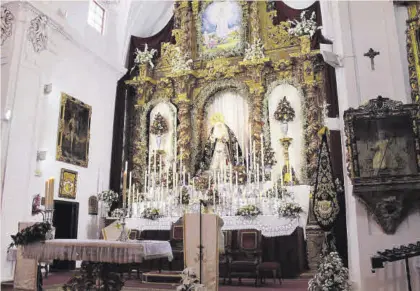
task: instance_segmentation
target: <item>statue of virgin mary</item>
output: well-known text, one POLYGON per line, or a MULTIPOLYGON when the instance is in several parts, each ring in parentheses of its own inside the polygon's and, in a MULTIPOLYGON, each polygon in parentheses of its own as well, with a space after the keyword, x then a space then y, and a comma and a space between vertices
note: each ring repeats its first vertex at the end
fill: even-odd
POLYGON ((212 128, 209 137, 205 145, 204 150, 200 164, 200 171, 221 171, 223 168, 228 169, 230 165, 234 166, 238 164, 237 157, 241 157, 242 153, 240 148, 237 144, 238 141, 233 132, 224 122, 223 116, 220 114, 216 114, 211 118, 212 128), (236 152, 238 148, 238 155, 236 152))

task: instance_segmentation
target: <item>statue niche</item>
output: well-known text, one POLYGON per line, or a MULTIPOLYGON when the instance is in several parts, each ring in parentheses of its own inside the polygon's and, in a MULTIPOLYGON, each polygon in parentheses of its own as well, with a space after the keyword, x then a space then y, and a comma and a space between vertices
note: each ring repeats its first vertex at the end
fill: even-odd
POLYGON ((221 171, 230 167, 238 164, 242 153, 236 137, 232 130, 224 123, 223 115, 219 114, 215 114, 211 119, 212 127, 208 138, 205 145, 200 165, 200 171, 221 171))

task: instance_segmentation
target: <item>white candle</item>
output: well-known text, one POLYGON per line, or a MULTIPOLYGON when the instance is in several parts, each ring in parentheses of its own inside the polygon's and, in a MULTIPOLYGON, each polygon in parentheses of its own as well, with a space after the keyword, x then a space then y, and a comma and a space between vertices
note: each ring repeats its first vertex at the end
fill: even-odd
POLYGON ((126 161, 125 164, 125 172, 127 172, 128 168, 128 161, 126 161))
POLYGON ((147 187, 147 171, 145 171, 144 180, 144 193, 148 192, 146 191, 147 187))
POLYGON ((190 185, 191 181, 190 177, 191 179, 190 174, 191 173, 188 173, 188 176, 187 185, 190 185))
POLYGON ((162 173, 162 155, 159 155, 159 180, 161 183, 162 173))
POLYGON ((209 175, 208 184, 208 189, 210 189, 211 185, 211 175, 209 175))
POLYGON ((183 185, 185 185, 185 172, 184 170, 182 174, 183 176, 182 177, 183 185))
POLYGON ((256 167, 257 162, 256 157, 256 155, 255 142, 251 143, 253 144, 253 160, 252 158, 253 169, 257 168, 256 167))
POLYGON ((181 147, 180 154, 180 171, 182 174, 183 170, 183 151, 181 147))
POLYGON ((166 173, 166 183, 167 193, 169 193, 169 170, 167 170, 166 173))
POLYGON ((261 133, 261 159, 262 169, 264 169, 264 143, 263 136, 261 133))
POLYGON ((132 205, 134 203, 134 199, 136 191, 135 188, 136 190, 135 184, 133 184, 131 198, 132 196, 132 203, 131 201, 132 205))
POLYGON ((152 156, 149 152, 149 156, 148 167, 147 171, 149 174, 150 176, 151 170, 150 172, 151 164, 151 160, 152 156))
POLYGON ((246 173, 248 177, 249 169, 249 160, 248 153, 248 149, 245 149, 245 153, 246 165, 246 173))
POLYGON ((236 178, 236 188, 238 188, 238 172, 237 171, 235 172, 236 178))
POLYGON ((132 171, 130 171, 129 174, 129 183, 128 198, 128 205, 130 205, 130 198, 133 199, 131 198, 132 194, 132 171))
POLYGON ((154 180, 156 177, 156 159, 157 159, 156 155, 156 151, 154 151, 154 180))

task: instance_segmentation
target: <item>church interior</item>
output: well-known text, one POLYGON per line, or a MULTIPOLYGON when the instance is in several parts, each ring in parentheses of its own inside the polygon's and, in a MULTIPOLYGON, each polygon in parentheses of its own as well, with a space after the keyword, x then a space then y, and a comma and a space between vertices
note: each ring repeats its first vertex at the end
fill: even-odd
POLYGON ((291 1, 196 0, 188 1, 83 0, 79 1, 1 1, 1 290, 132 290, 225 291, 229 290, 390 291, 420 291, 420 4, 416 1, 291 1))

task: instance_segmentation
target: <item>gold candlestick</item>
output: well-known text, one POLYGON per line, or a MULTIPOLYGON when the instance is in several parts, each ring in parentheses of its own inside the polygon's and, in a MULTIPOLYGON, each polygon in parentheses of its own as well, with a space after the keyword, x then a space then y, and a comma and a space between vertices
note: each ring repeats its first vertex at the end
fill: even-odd
POLYGON ((289 147, 293 139, 294 138, 286 137, 280 139, 281 144, 283 147, 283 153, 284 157, 285 165, 283 166, 282 173, 283 180, 285 185, 292 185, 292 183, 295 179, 294 178, 292 166, 290 164, 289 151, 289 147), (283 170, 286 169, 286 171, 283 170))

